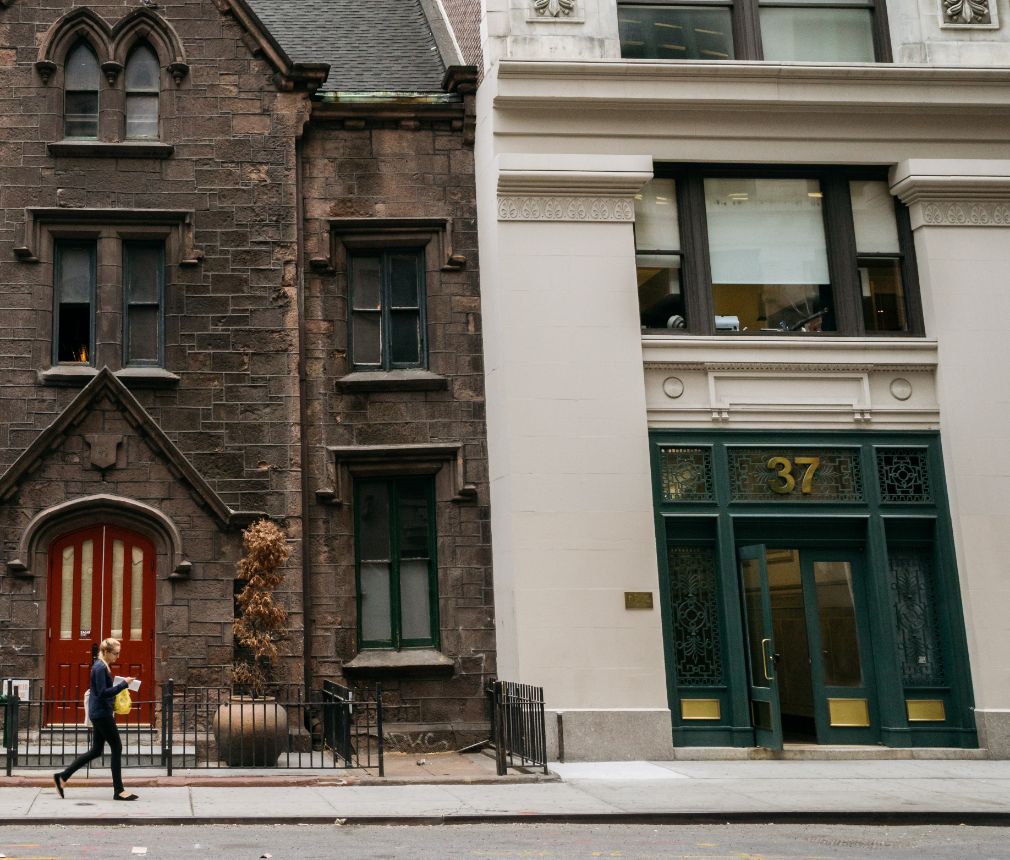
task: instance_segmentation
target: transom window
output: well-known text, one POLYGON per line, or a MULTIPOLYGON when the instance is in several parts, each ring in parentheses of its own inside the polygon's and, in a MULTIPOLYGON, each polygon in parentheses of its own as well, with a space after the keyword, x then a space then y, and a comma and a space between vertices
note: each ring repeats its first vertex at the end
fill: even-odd
POLYGON ((362 478, 355 485, 357 580, 359 641, 363 648, 394 648, 437 645, 437 567, 435 557, 434 483, 431 477, 362 478))
POLYGON ((381 370, 423 367, 426 363, 424 312, 424 256, 422 248, 394 248, 380 251, 355 251, 349 255, 348 264, 351 312, 350 317, 350 339, 352 363, 355 368, 381 370))
POLYGON ((689 60, 745 60, 839 62, 890 62, 890 51, 883 0, 689 0, 683 3, 664 0, 619 0, 618 13, 622 58, 689 60))
POLYGON ((700 334, 745 332, 749 334, 830 333, 849 335, 922 334, 922 325, 910 227, 906 209, 892 197, 882 175, 841 169, 755 170, 751 171, 696 168, 658 174, 637 199, 635 229, 640 310, 642 330, 687 331, 700 334))

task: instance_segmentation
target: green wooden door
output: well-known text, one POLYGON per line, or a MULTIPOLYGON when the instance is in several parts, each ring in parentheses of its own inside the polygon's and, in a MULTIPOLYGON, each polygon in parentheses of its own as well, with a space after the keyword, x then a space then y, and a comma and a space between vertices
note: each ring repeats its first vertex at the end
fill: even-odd
POLYGON ((870 744, 879 742, 880 732, 876 703, 876 690, 864 584, 865 572, 862 553, 829 549, 805 549, 800 552, 810 655, 810 665, 818 743, 834 744, 870 744))
POLYGON ((765 546, 754 545, 739 548, 740 574, 748 645, 751 717, 757 745, 774 750, 782 750, 783 738, 779 693, 775 669, 775 648, 765 546))

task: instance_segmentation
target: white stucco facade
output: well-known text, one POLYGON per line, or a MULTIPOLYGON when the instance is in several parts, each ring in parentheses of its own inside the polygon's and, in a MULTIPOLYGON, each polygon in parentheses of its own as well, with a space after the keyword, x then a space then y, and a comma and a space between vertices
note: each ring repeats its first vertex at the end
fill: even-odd
POLYGON ((649 459, 649 430, 825 430, 851 432, 939 430, 980 742, 994 756, 1010 756, 1010 581, 1005 574, 1010 529, 1010 219, 1010 9, 1000 0, 992 18, 1003 26, 943 27, 940 3, 887 2, 893 63, 851 64, 621 60, 615 0, 577 0, 567 13, 553 2, 539 14, 532 0, 484 0, 484 79, 478 93, 476 162, 484 313, 499 676, 545 687, 551 736, 571 758, 661 758, 674 756, 657 553, 653 482, 649 459), (642 333, 635 268, 634 198, 660 163, 887 166, 891 192, 909 208, 925 333, 914 337, 731 337, 642 333), (653 611, 625 608, 628 592, 649 592, 658 597, 653 611))

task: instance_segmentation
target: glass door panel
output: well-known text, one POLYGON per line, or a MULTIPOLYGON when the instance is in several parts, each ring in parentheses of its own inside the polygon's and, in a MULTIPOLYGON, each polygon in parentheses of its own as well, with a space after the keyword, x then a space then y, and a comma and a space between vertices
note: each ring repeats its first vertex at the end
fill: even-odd
POLYGON ((751 715, 757 745, 770 749, 781 749, 783 740, 778 686, 775 669, 776 658, 765 548, 762 544, 740 548, 739 552, 740 568, 749 656, 751 715))

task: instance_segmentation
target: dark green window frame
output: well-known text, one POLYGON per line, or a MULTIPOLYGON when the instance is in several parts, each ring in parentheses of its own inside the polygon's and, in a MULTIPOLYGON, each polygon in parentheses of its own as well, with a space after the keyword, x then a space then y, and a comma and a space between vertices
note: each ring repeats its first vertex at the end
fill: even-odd
POLYGON ((433 476, 411 476, 407 477, 363 477, 355 480, 354 499, 356 598, 358 640, 360 649, 400 649, 418 647, 437 647, 439 643, 435 489, 433 476), (415 497, 422 494, 425 501, 426 519, 425 549, 427 556, 428 631, 426 636, 404 637, 403 632, 403 609, 401 595, 401 571, 405 558, 403 554, 401 497, 410 491, 415 497), (370 562, 388 565, 389 637, 369 637, 364 629, 363 607, 362 566, 370 562), (388 557, 378 558, 365 558, 364 539, 367 513, 364 509, 364 496, 369 491, 385 499, 387 518, 385 525, 388 557))
MULTIPOLYGON (((892 56, 885 0, 812 0, 691 0, 618 0, 619 26, 622 56, 630 59, 697 60, 765 60, 760 17, 762 9, 790 9, 865 10, 869 12, 875 63, 892 63, 892 56), (710 15, 721 15, 729 26, 727 34, 729 51, 707 50, 701 44, 693 45, 695 51, 690 51, 685 43, 685 56, 679 58, 676 51, 660 51, 661 43, 647 38, 632 40, 633 35, 643 36, 647 34, 635 33, 627 26, 625 17, 630 11, 630 7, 672 8, 710 15), (688 56, 688 52, 700 54, 696 57, 688 56)), ((711 31, 711 19, 705 25, 698 33, 711 31)), ((693 44, 698 34, 683 34, 693 44)), ((657 40, 667 36, 658 35, 657 40)))
POLYGON ((351 363, 356 370, 386 370, 420 368, 427 368, 426 316, 425 247, 414 246, 379 249, 356 249, 348 253, 348 340, 351 363), (394 265, 396 258, 412 260, 413 265, 415 302, 409 304, 396 299, 394 285, 394 265), (398 354, 394 344, 396 338, 394 330, 398 320, 401 326, 413 319, 416 326, 417 338, 416 359, 404 359, 402 353, 398 354), (356 283, 356 270, 367 260, 378 261, 378 281, 376 301, 364 299, 365 289, 361 282, 356 283), (370 319, 377 320, 378 350, 370 355, 365 354, 365 343, 362 335, 366 324, 371 328, 370 319), (356 344, 355 328, 360 327, 356 344))
MULTIPOLYGON (((683 307, 676 327, 694 335, 716 335, 715 315, 704 181, 708 179, 734 178, 755 179, 805 179, 818 181, 823 199, 823 218, 834 327, 831 331, 745 332, 717 332, 721 335, 832 337, 845 336, 887 337, 921 337, 925 334, 912 230, 907 208, 895 198, 894 209, 899 248, 896 254, 869 254, 857 252, 849 181, 887 181, 887 168, 835 166, 739 166, 700 164, 670 165, 655 165, 656 179, 674 179, 680 248, 648 248, 636 242, 636 252, 640 257, 665 258, 680 272, 683 307), (903 291, 906 330, 871 331, 865 326, 859 270, 875 261, 894 261, 900 272, 903 291)), ((654 333, 671 332, 644 324, 643 331, 654 333)))
POLYGON ((158 240, 131 240, 123 242, 123 328, 122 359, 124 367, 135 366, 164 367, 164 308, 165 286, 165 242, 158 240), (155 314, 154 331, 156 342, 153 358, 137 358, 132 353, 131 329, 138 315, 153 310, 155 314), (154 250, 157 257, 154 288, 145 296, 139 295, 140 291, 134 283, 134 253, 154 250))
POLYGON ((54 298, 52 359, 53 365, 62 364, 94 365, 97 258, 97 244, 96 240, 66 239, 57 239, 54 244, 54 298), (84 251, 89 255, 88 303, 64 301, 66 297, 63 291, 64 255, 71 250, 84 251), (76 329, 79 334, 85 326, 87 331, 87 344, 79 343, 80 337, 74 338, 71 328, 76 329), (86 349, 82 356, 78 350, 82 345, 86 349))

